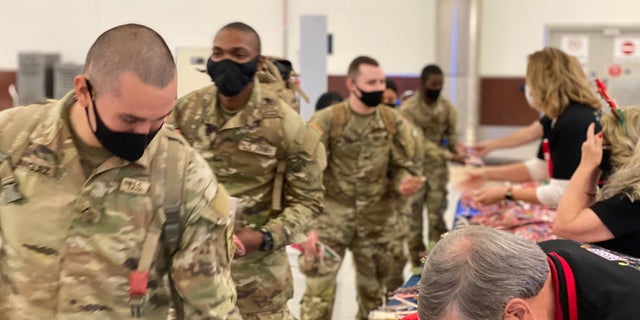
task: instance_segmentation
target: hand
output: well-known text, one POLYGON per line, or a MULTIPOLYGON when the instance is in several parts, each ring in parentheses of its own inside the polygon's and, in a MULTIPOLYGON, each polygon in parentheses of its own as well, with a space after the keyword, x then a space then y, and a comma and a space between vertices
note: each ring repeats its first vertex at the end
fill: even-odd
POLYGON ((600 164, 602 158, 603 150, 602 146, 603 144, 603 136, 602 132, 595 134, 594 132, 595 128, 595 124, 591 123, 588 127, 586 135, 586 141, 582 144, 581 155, 581 160, 580 165, 588 168, 593 169, 597 168, 600 164))
POLYGON ((400 195, 405 196, 410 196, 419 190, 422 185, 427 178, 422 177, 412 176, 408 176, 403 179, 398 187, 398 191, 400 195))
POLYGON ((457 142, 454 146, 454 150, 456 151, 456 154, 462 156, 463 158, 467 156, 467 148, 464 144, 458 143, 457 142))
POLYGON ((460 189, 464 191, 467 190, 474 190, 480 188, 486 181, 486 173, 484 168, 480 167, 481 168, 465 168, 465 177, 461 179, 457 186, 460 189))
POLYGON ((490 205, 500 201, 504 200, 508 189, 506 186, 496 186, 490 187, 484 189, 473 191, 471 195, 472 200, 483 205, 490 205))
POLYGON ((318 249, 318 236, 316 231, 312 230, 305 241, 301 243, 305 257, 310 258, 314 257, 319 256, 320 253, 318 249))
POLYGON ((263 236, 261 232, 248 228, 240 228, 233 232, 240 241, 241 241, 244 246, 246 250, 246 254, 259 250, 263 240, 263 236))
POLYGON ((492 148, 490 141, 485 141, 477 144, 472 147, 474 155, 481 158, 484 157, 493 150, 493 146, 492 148))

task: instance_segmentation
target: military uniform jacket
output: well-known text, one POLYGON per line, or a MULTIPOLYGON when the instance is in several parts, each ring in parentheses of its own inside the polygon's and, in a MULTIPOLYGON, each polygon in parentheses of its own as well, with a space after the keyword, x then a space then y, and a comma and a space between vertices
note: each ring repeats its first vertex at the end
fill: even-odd
POLYGON ((457 134, 457 111, 448 100, 440 96, 432 106, 427 105, 422 98, 422 94, 416 94, 409 98, 401 105, 400 110, 404 117, 418 126, 423 132, 426 139, 440 145, 446 140, 446 147, 450 152, 455 153, 455 146, 458 141, 457 134))
POLYGON ((414 141, 411 130, 404 122, 400 116, 395 116, 395 132, 392 137, 380 114, 380 108, 385 108, 395 115, 395 111, 387 106, 379 105, 374 113, 368 116, 361 116, 353 113, 346 100, 315 113, 310 122, 314 126, 323 131, 322 140, 326 147, 328 159, 328 164, 324 176, 324 183, 327 189, 325 197, 334 199, 351 206, 364 207, 380 202, 387 192, 389 187, 397 187, 402 178, 409 175, 421 175, 420 163, 413 160, 422 158, 415 154, 414 141), (347 119, 339 137, 331 137, 331 131, 334 125, 332 112, 345 112, 337 108, 346 108, 347 119), (368 126, 362 126, 358 123, 365 121, 370 117, 374 117, 374 121, 370 121, 368 126), (394 183, 389 183, 390 176, 394 183))
POLYGON ((32 112, 37 108, 46 108, 45 115, 29 136, 29 144, 13 171, 23 198, 13 203, 0 203, 0 224, 2 247, 0 254, 0 319, 130 319, 128 276, 136 269, 145 236, 151 227, 161 228, 161 223, 152 227, 151 222, 163 203, 165 185, 172 182, 165 180, 166 154, 168 139, 180 139, 183 153, 179 179, 183 179, 181 222, 183 226, 181 243, 170 265, 165 261, 161 244, 149 274, 148 293, 144 319, 165 319, 171 295, 161 276, 170 270, 184 304, 186 319, 238 319, 235 306, 236 295, 229 268, 233 247, 231 240, 232 218, 228 197, 216 180, 206 163, 180 136, 165 127, 160 131, 139 160, 132 163, 113 156, 85 177, 78 153, 63 115, 76 101, 72 91, 60 101, 41 106, 20 107, 0 112, 0 150, 7 151, 16 137, 5 136, 11 126, 24 125, 15 121, 22 112, 32 112))
POLYGON ((192 145, 203 155, 220 181, 238 201, 237 226, 257 229, 264 228, 272 234, 274 242, 274 250, 283 248, 290 243, 296 243, 304 240, 308 222, 322 211, 323 194, 322 173, 326 165, 324 148, 319 142, 319 133, 308 126, 300 116, 273 92, 262 87, 256 79, 249 103, 225 123, 221 108, 217 101, 217 88, 213 85, 202 88, 179 99, 170 119, 192 145), (273 191, 278 162, 285 162, 282 211, 272 210, 273 191))

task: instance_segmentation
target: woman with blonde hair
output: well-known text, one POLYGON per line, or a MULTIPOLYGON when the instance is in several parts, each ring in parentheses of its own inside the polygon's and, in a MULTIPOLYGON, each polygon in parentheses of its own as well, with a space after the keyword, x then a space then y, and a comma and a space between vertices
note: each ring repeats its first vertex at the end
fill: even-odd
POLYGON ((611 114, 605 115, 602 120, 603 132, 596 134, 593 125, 589 126, 586 140, 582 146, 582 158, 558 207, 553 231, 559 236, 584 242, 592 242, 602 247, 640 258, 640 108, 625 108, 620 110, 624 116, 619 119, 611 114), (603 149, 612 151, 609 159, 611 174, 603 188, 598 193, 596 185, 601 175, 603 149))
POLYGON ((578 60, 558 49, 548 47, 529 55, 527 68, 525 92, 529 106, 545 114, 540 120, 542 141, 537 157, 528 161, 506 165, 486 167, 474 172, 469 173, 469 183, 474 184, 482 180, 498 180, 514 182, 541 181, 549 178, 551 183, 535 188, 514 189, 510 186, 496 186, 474 191, 471 196, 476 202, 487 205, 506 199, 511 200, 519 200, 553 206, 557 205, 573 173, 580 162, 581 144, 585 139, 584 132, 591 123, 595 123, 596 131, 600 130, 599 117, 600 101, 597 97, 578 60), (545 153, 551 158, 545 161, 545 153))

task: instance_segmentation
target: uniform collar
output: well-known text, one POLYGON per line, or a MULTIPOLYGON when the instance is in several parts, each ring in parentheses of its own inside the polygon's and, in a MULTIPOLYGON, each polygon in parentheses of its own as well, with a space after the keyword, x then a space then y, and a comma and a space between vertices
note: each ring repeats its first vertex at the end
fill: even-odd
MULTIPOLYGON (((259 107, 262 99, 262 94, 261 87, 256 77, 254 79, 254 84, 249 101, 230 119, 222 126, 222 130, 251 126, 263 119, 263 115, 259 107)), ((223 119, 222 111, 218 105, 217 87, 216 90, 213 94, 212 100, 207 111, 207 116, 205 121, 209 124, 215 126, 221 125, 220 123, 213 123, 214 121, 223 119)))
MULTIPOLYGON (((72 90, 61 99, 57 101, 53 100, 54 106, 44 120, 35 131, 35 137, 31 140, 36 143, 48 146, 50 149, 63 151, 63 153, 71 147, 75 150, 77 156, 77 149, 73 141, 70 129, 64 120, 64 111, 70 114, 70 110, 77 101, 74 90, 72 90)), ((142 157, 133 163, 148 168, 158 147, 158 141, 161 134, 159 132, 146 149, 142 157)), ((105 171, 113 168, 125 166, 132 163, 116 156, 112 156, 97 168, 97 172, 105 171)), ((70 155, 65 155, 62 159, 63 163, 61 163, 63 166, 74 158, 70 155)), ((165 130, 164 127, 161 131, 165 130)))

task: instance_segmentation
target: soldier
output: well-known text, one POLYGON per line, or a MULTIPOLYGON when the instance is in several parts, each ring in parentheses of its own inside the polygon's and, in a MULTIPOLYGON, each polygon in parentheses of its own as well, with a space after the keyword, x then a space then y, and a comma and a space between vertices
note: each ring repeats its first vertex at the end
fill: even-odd
POLYGON ((232 275, 238 290, 238 307, 244 319, 294 319, 286 305, 293 292, 292 275, 285 246, 303 241, 309 219, 321 212, 323 197, 322 172, 326 165, 326 156, 317 131, 307 125, 303 119, 273 92, 260 85, 254 76, 262 61, 259 36, 249 25, 238 22, 226 25, 215 36, 212 55, 208 63, 208 72, 215 84, 193 92, 179 99, 172 115, 173 121, 185 137, 202 154, 231 195, 238 198, 238 213, 235 232, 247 254, 232 261, 232 275))
MULTIPOLYGON (((413 163, 414 149, 409 129, 394 110, 381 104, 382 94, 385 87, 385 77, 377 61, 369 57, 362 56, 355 59, 350 63, 346 85, 351 93, 347 100, 317 112, 311 120, 311 125, 323 132, 322 140, 328 151, 328 165, 323 179, 326 188, 325 213, 312 222, 310 236, 304 245, 305 257, 321 259, 317 249, 317 239, 332 248, 342 257, 348 247, 353 253, 357 275, 356 284, 358 295, 358 319, 366 319, 370 311, 381 305, 384 292, 384 284, 388 276, 390 263, 388 256, 390 240, 398 218, 394 213, 393 201, 383 200, 389 187, 388 169, 392 170, 393 187, 403 196, 411 195, 420 187, 422 179, 418 177, 420 166, 413 163)), ((320 274, 306 273, 307 288, 302 301, 302 319, 331 319, 335 293, 337 269, 320 274)), ((303 264, 315 259, 300 259, 303 264)), ((310 270, 303 266, 300 270, 310 270)))
MULTIPOLYGON (((419 92, 405 101, 400 108, 402 114, 420 128, 423 132, 426 140, 434 143, 446 149, 445 159, 460 161, 464 152, 464 146, 458 143, 456 127, 457 123, 457 112, 448 100, 441 96, 441 92, 444 82, 443 72, 437 65, 428 65, 422 69, 421 78, 421 86, 419 92)), ((439 161, 438 166, 431 162, 429 170, 431 177, 428 181, 428 190, 424 196, 427 207, 429 222, 429 242, 436 242, 447 229, 443 216, 447 206, 447 194, 448 172, 446 161, 439 161)), ((426 249, 424 245, 422 232, 423 228, 423 202, 419 201, 415 203, 413 212, 414 218, 411 237, 409 241, 409 249, 413 267, 420 266, 420 257, 426 253, 426 249)))
POLYGON ((0 224, 2 249, 0 253, 0 319, 123 319, 132 316, 147 319, 166 319, 170 300, 181 319, 241 319, 235 305, 236 295, 229 268, 232 255, 232 212, 228 195, 205 162, 175 131, 162 125, 174 106, 177 91, 176 68, 171 52, 159 34, 143 25, 127 24, 108 30, 97 39, 88 52, 83 74, 75 77, 73 90, 59 101, 5 110, 0 113, 0 224), (167 273, 170 277, 169 286, 162 279, 167 273), (167 207, 168 199, 175 205, 167 207))
MULTIPOLYGON (((433 142, 424 139, 424 135, 420 129, 405 119, 403 118, 409 128, 410 128, 415 145, 415 154, 414 162, 421 164, 424 169, 422 172, 426 179, 427 183, 424 183, 418 191, 409 197, 403 197, 394 192, 385 198, 396 200, 395 207, 399 216, 399 222, 397 230, 392 238, 390 255, 391 261, 390 273, 389 278, 386 283, 387 290, 392 291, 404 284, 403 270, 407 262, 407 255, 405 247, 406 242, 408 247, 416 247, 415 241, 418 239, 422 245, 422 224, 418 225, 414 223, 415 219, 414 212, 422 212, 424 197, 429 191, 429 180, 438 179, 438 170, 434 171, 433 168, 438 168, 446 163, 443 150, 433 142)), ((420 256, 414 256, 411 251, 409 257, 413 266, 416 266, 413 261, 420 261, 420 256)), ((414 268, 413 273, 418 275, 421 269, 419 268, 414 268)))

